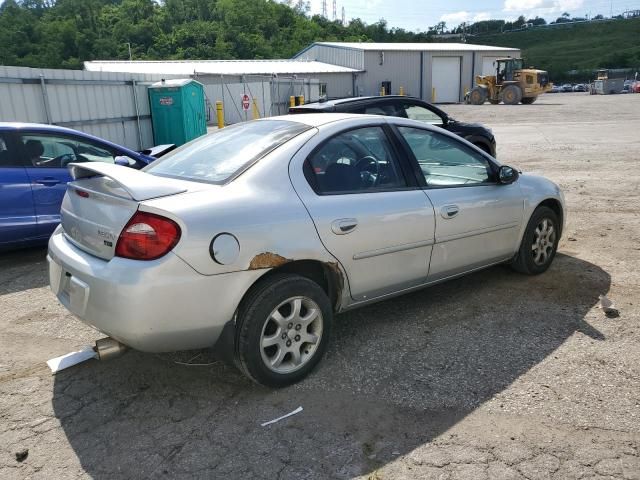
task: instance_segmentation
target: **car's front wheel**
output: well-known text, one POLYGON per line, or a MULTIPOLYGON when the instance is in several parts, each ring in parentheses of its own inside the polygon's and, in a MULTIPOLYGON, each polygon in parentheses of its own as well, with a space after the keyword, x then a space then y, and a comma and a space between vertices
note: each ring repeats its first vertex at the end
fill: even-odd
POLYGON ((332 310, 330 302, 324 290, 316 283, 309 279, 296 275, 275 275, 262 282, 248 294, 239 311, 237 327, 236 362, 242 371, 249 377, 256 382, 269 387, 282 387, 295 383, 308 375, 321 359, 328 343, 332 320, 332 310))
POLYGON ((535 210, 530 219, 523 237, 519 251, 517 255, 511 264, 514 269, 522 273, 533 275, 545 272, 551 264, 556 253, 560 237, 560 226, 558 216, 551 208, 544 206, 540 206, 535 210))

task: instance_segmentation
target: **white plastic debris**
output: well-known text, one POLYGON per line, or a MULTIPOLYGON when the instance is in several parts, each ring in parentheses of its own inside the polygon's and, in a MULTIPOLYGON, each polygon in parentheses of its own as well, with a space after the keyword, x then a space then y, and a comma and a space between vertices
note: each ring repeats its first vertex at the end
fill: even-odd
POLYGON ((303 411, 303 409, 301 406, 299 407, 293 411, 287 414, 277 418, 261 424, 262 427, 278 422, 284 419, 299 413, 303 411))
POLYGON ((619 316, 619 311, 615 306, 613 302, 604 295, 599 295, 600 303, 599 308, 601 308, 607 317, 614 318, 619 316))
POLYGON ((79 351, 73 352, 48 360, 47 363, 53 374, 57 373, 57 372, 83 362, 93 358, 97 358, 97 354, 90 345, 79 351))

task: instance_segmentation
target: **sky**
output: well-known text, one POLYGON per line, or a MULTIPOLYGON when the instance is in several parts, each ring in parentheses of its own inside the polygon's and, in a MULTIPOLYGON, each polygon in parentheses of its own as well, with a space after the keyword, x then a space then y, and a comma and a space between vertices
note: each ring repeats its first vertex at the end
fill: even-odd
MULTIPOLYGON (((390 27, 399 27, 414 31, 419 30, 425 31, 431 26, 445 20, 448 27, 454 27, 463 22, 471 22, 490 19, 515 20, 520 14, 530 19, 538 15, 549 21, 554 20, 565 11, 574 16, 584 17, 588 14, 592 16, 599 14, 609 16, 611 12, 616 15, 630 9, 640 9, 640 0, 485 0, 481 1, 459 0, 336 0, 337 18, 341 19, 341 10, 344 5, 347 20, 358 17, 367 23, 373 23, 384 17, 390 27)), ((323 0, 310 0, 312 14, 321 13, 323 0)), ((333 19, 333 0, 326 0, 329 19, 333 19)))

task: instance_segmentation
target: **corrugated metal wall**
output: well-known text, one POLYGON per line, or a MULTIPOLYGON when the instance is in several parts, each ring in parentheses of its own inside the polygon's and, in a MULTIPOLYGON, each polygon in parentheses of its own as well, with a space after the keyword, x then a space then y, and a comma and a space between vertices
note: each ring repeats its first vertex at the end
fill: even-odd
POLYGON ((0 96, 3 100, 0 104, 0 121, 16 121, 54 124, 71 127, 112 141, 133 149, 145 148, 153 145, 153 140, 147 91, 147 86, 154 82, 172 76, 158 75, 91 72, 73 70, 39 69, 2 66, 0 70, 0 96), (134 95, 134 80, 136 83, 134 95))
POLYGON ((302 52, 293 58, 313 60, 360 70, 364 69, 365 60, 364 59, 364 52, 361 50, 349 48, 315 44, 302 52))
POLYGON ((405 94, 418 97, 420 96, 420 52, 386 51, 365 51, 365 72, 357 75, 356 85, 359 96, 379 95, 382 81, 391 81, 391 92, 385 93, 398 95, 400 86, 404 87, 405 94))
POLYGON ((355 96, 354 89, 354 76, 350 73, 323 73, 314 75, 320 82, 326 85, 326 93, 329 98, 342 98, 355 96))

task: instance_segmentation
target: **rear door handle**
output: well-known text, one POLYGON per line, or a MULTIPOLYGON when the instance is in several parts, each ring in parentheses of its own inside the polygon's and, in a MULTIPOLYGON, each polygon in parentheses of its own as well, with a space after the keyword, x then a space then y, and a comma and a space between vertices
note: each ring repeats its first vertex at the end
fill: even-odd
POLYGON ((459 207, 456 205, 448 205, 441 208, 441 216, 446 219, 450 219, 453 218, 458 215, 459 211, 459 207))
POLYGON ((61 181, 57 179, 50 177, 46 177, 46 178, 34 180, 34 183, 41 184, 47 186, 53 186, 58 184, 62 182, 61 181))
POLYGON ((356 229, 357 225, 357 219, 351 218, 346 218, 344 219, 340 219, 334 220, 331 224, 331 228, 333 232, 338 235, 342 235, 350 233, 356 229))

